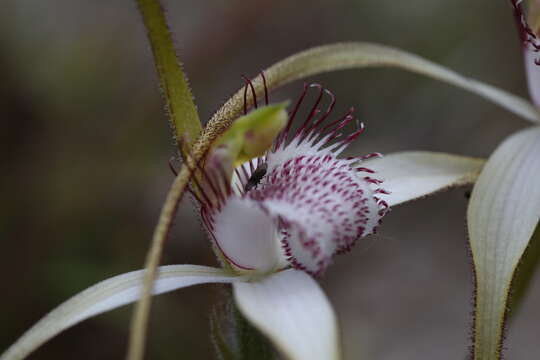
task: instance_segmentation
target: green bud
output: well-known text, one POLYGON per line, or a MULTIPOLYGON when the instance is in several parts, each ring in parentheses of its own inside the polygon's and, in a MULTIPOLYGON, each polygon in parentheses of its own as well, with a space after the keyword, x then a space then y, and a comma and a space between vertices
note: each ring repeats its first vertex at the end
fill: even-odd
POLYGON ((287 113, 285 109, 289 102, 285 102, 279 104, 271 105, 260 108, 237 120, 244 126, 243 137, 243 145, 242 150, 236 160, 236 166, 253 158, 261 156, 271 147, 276 137, 286 125, 288 118, 287 113))
POLYGON ((217 139, 212 148, 210 158, 218 158, 223 167, 228 170, 254 158, 263 155, 272 145, 275 138, 286 125, 288 117, 285 109, 289 102, 287 102, 261 107, 241 117, 234 121, 230 128, 217 139))

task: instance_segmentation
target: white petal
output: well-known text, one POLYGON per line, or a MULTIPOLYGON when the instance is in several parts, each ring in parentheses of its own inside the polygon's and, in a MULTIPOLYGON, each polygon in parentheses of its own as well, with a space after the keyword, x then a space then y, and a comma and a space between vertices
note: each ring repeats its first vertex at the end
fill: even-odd
POLYGON ((473 183, 478 176, 486 160, 441 153, 412 151, 391 154, 383 157, 366 161, 362 165, 377 172, 377 177, 383 180, 382 188, 392 193, 383 197, 391 207, 453 186, 458 186, 473 183))
POLYGON ((273 275, 258 282, 233 284, 235 300, 244 316, 271 340, 282 353, 292 360, 331 360, 340 358, 339 338, 337 322, 331 305, 319 286, 310 276, 301 271, 290 269, 273 275))
POLYGON ((540 66, 535 64, 535 59, 540 58, 540 52, 535 52, 528 47, 524 50, 525 52, 524 56, 526 72, 529 91, 530 96, 534 104, 540 107, 540 66))
POLYGON ((486 164, 473 190, 468 210, 468 228, 476 275, 475 344, 475 359, 499 359, 504 315, 506 311, 509 287, 518 263, 540 218, 540 128, 535 127, 520 132, 506 139, 492 155, 486 164))
POLYGON ((214 215, 213 230, 214 239, 218 247, 230 262, 241 270, 256 270, 262 272, 267 272, 277 268, 279 261, 280 245, 277 239, 277 229, 273 220, 251 199, 234 197, 228 199, 222 210, 214 215))
MULTIPOLYGON (((0 358, 2 360, 23 359, 41 345, 64 330, 86 319, 96 315, 135 301, 139 298, 142 286, 144 271, 140 270, 116 276, 99 283, 76 295, 59 306, 44 317, 18 339, 0 358)), ((204 283, 221 283, 242 280, 242 277, 235 277, 226 273, 221 269, 192 265, 174 265, 160 267, 154 285, 154 295, 193 285, 204 283)))

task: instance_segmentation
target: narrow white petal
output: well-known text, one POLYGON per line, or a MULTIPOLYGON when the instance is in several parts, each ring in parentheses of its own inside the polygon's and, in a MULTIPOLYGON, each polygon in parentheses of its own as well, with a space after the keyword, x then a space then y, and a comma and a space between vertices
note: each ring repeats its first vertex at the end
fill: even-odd
MULTIPOLYGON (((18 339, 0 358, 2 360, 23 359, 41 345, 64 330, 86 319, 96 315, 133 302, 139 298, 141 290, 144 271, 140 270, 116 276, 99 283, 79 293, 56 308, 39 321, 18 339)), ((193 285, 204 283, 221 283, 242 280, 242 277, 235 277, 226 273, 221 269, 192 265, 174 265, 159 267, 158 275, 154 283, 154 295, 193 285)))
POLYGON ((383 180, 382 188, 392 193, 383 197, 391 207, 414 199, 422 197, 449 187, 470 184, 476 180, 486 160, 442 153, 410 151, 391 154, 383 157, 366 161, 361 165, 376 171, 377 177, 383 180))
POLYGON ((273 275, 259 282, 247 283, 234 283, 234 296, 239 308, 247 319, 262 332, 269 337, 279 350, 292 360, 331 360, 340 358, 339 340, 337 322, 331 305, 322 290, 313 278, 301 271, 290 269, 273 275))
POLYGON ((531 99, 536 106, 540 107, 540 65, 535 65, 535 59, 538 59, 540 57, 540 53, 534 51, 528 47, 523 51, 525 51, 524 58, 529 92, 531 99))
MULTIPOLYGON (((264 71, 268 89, 272 90, 296 80, 322 73, 340 70, 370 67, 396 67, 430 77, 453 85, 483 97, 500 106, 533 122, 540 122, 540 112, 529 102, 505 91, 457 73, 449 69, 418 56, 399 49, 378 44, 360 43, 336 43, 313 48, 297 53, 274 64, 264 71)), ((208 125, 208 129, 216 130, 217 132, 242 112, 243 104, 243 87, 214 114, 208 125)), ((262 79, 258 78, 253 81, 257 95, 261 96, 264 91, 262 79)))
POLYGON ((503 325, 507 304, 509 287, 518 263, 527 246, 540 217, 540 127, 534 127, 517 133, 504 141, 488 160, 473 190, 468 210, 468 228, 476 275, 476 293, 474 359, 499 359, 503 325))

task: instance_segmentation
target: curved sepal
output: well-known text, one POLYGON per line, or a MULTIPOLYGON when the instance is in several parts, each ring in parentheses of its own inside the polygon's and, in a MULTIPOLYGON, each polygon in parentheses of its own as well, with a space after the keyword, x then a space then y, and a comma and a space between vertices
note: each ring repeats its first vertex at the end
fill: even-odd
MULTIPOLYGON (((0 360, 8 360, 23 359, 41 345, 64 330, 88 318, 136 301, 140 296, 144 271, 140 270, 119 275, 101 282, 81 292, 57 307, 44 317, 28 330, 11 346, 0 356, 0 360)), ((180 288, 203 283, 228 283, 243 279, 226 273, 221 269, 192 265, 172 265, 160 267, 158 271, 158 275, 154 283, 154 294, 160 294, 180 288)))
POLYGON ((500 359, 501 355, 504 323, 510 287, 517 266, 540 219, 540 188, 539 184, 540 172, 540 126, 521 131, 505 140, 488 160, 473 190, 467 214, 469 235, 476 276, 475 296, 474 343, 474 359, 500 359))
POLYGON ((411 151, 391 154, 383 157, 365 161, 365 166, 375 171, 378 178, 384 181, 382 186, 391 193, 385 196, 386 202, 391 206, 397 205, 438 192, 451 187, 460 186, 474 183, 486 160, 443 153, 411 151))

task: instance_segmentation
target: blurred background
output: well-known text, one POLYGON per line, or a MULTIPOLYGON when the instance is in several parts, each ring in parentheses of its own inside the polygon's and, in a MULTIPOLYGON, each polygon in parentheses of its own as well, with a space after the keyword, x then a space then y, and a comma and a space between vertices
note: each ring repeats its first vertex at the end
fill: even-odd
MULTIPOLYGON (((173 178, 166 162, 176 151, 164 113, 148 43, 134 1, 34 0, 2 0, 0 19, 0 191, 2 202, 0 209, 1 273, 0 352, 47 312, 72 295, 94 283, 117 274, 141 268, 163 199, 173 178)), ((309 47, 339 41, 370 41, 396 46, 421 55, 461 72, 526 97, 526 89, 518 41, 510 8, 505 0, 430 0, 240 1, 170 1, 165 1, 179 56, 183 60, 201 116, 204 121, 242 84, 241 74, 253 75, 282 58, 309 47)), ((339 316, 346 359, 463 359, 468 349, 471 318, 472 273, 466 242, 465 189, 458 189, 393 209, 378 235, 364 240, 352 253, 338 257, 321 282, 339 316)), ((338 98, 336 115, 353 105, 368 131, 348 150, 352 154, 414 150, 442 151, 481 157, 489 155, 505 136, 529 124, 472 94, 396 69, 372 69, 339 72, 310 78, 330 88, 338 98)), ((210 309, 224 301, 220 286, 197 286, 158 297, 153 308, 147 359, 214 359, 208 333, 210 309)), ((76 325, 35 352, 30 359, 116 359, 124 357, 131 307, 125 307, 76 325)), ((166 248, 163 263, 217 264, 188 199, 182 206, 166 248)), ((540 284, 537 278, 520 311, 510 325, 506 354, 509 359, 529 359, 538 349, 540 284)), ((303 85, 300 81, 275 92, 271 99, 295 98, 303 85)))

